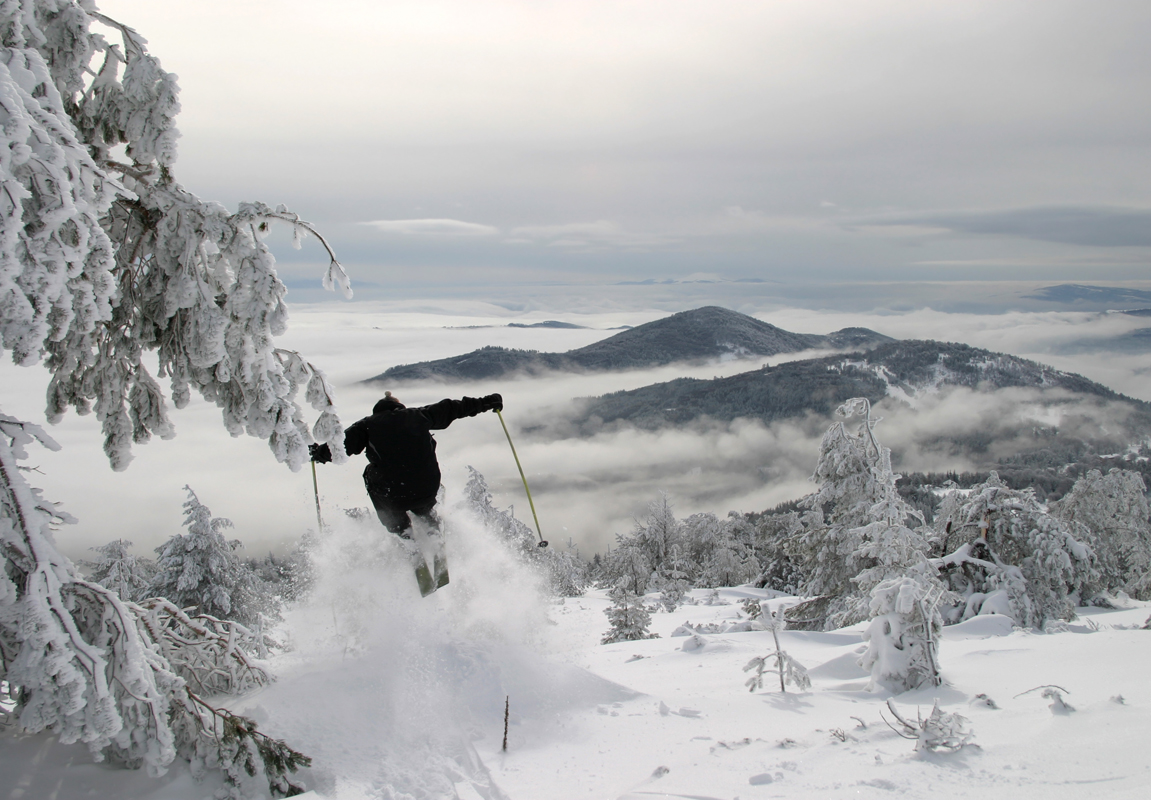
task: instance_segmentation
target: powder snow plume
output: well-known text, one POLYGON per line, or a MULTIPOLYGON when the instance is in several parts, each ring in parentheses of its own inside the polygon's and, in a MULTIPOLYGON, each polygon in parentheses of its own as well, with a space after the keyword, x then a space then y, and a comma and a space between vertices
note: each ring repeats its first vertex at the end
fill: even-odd
POLYGON ((520 748, 550 739, 550 727, 563 710, 632 696, 631 691, 548 657, 550 625, 539 578, 466 511, 448 508, 443 512, 452 583, 427 598, 420 598, 411 568, 396 541, 375 519, 340 518, 327 531, 314 556, 318 583, 307 600, 287 612, 285 627, 292 649, 277 659, 278 682, 248 700, 245 713, 313 759, 313 767, 300 773, 307 786, 335 800, 481 797, 487 800, 504 799, 472 745, 477 738, 502 737, 505 697, 511 697, 512 741, 520 748))

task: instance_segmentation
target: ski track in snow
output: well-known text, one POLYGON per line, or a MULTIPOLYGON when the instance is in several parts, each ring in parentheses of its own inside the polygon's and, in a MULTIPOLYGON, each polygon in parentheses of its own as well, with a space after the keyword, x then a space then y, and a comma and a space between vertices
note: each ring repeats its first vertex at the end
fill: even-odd
MULTIPOLYGON (((1151 689, 1144 675, 1151 651, 1151 632, 1138 629, 1148 615, 1147 603, 1116 611, 1081 609, 1081 619, 1051 635, 1013 629, 1004 617, 981 617, 946 629, 940 651, 946 685, 899 695, 894 701, 905 718, 929 712, 933 701, 972 720, 976 745, 955 753, 918 753, 883 722, 888 694, 867 692, 868 676, 856 665, 862 626, 828 633, 783 631, 782 646, 810 670, 812 690, 782 694, 769 678, 764 690, 748 693, 743 665, 772 648, 770 632, 699 634, 703 647, 683 648, 693 637, 669 636, 679 625, 737 620, 742 599, 770 594, 748 587, 720 590, 721 605, 703 605, 706 589, 691 593, 701 603, 652 615, 657 639, 602 645, 608 602, 603 590, 555 603, 542 598, 531 575, 463 513, 448 514, 452 584, 424 600, 392 540, 374 525, 341 519, 320 550, 321 581, 311 601, 289 613, 285 627, 294 648, 274 659, 278 682, 233 704, 315 760, 301 775, 311 798, 503 800, 565 799, 918 797, 975 798, 1143 798, 1151 775, 1145 743, 1151 735, 1151 689), (1075 712, 1055 715, 1033 686, 1062 685, 1075 712), (504 697, 511 698, 508 752, 502 752, 504 697), (975 698, 989 695, 998 710, 975 698)), ((194 784, 183 765, 158 778, 93 763, 83 746, 59 746, 49 736, 8 737, 0 749, 0 800, 111 798, 194 800, 211 796, 219 783, 194 784)), ((795 600, 775 597, 772 607, 795 600)))

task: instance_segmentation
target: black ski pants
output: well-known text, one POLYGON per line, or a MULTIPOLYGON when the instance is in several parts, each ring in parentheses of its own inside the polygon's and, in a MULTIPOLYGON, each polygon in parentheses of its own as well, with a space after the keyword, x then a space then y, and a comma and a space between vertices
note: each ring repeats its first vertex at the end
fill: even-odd
POLYGON ((433 511, 437 501, 435 496, 415 499, 392 496, 386 487, 381 487, 365 479, 365 485, 378 517, 383 525, 391 532, 403 538, 409 538, 412 523, 409 512, 423 519, 430 529, 439 531, 439 517, 433 511))

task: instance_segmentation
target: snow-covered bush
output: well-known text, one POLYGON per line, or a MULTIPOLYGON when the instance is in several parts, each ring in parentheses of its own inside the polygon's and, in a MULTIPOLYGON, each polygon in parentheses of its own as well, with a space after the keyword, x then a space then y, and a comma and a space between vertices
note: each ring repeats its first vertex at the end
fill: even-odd
POLYGON ((514 551, 524 556, 536 555, 537 547, 537 537, 530 527, 509 513, 496 508, 486 480, 480 472, 468 465, 469 479, 465 487, 464 505, 472 514, 476 515, 485 527, 499 536, 514 551))
POLYGON ((223 619, 234 620, 249 626, 258 625, 260 613, 271 616, 277 615, 276 601, 255 574, 235 552, 241 545, 239 540, 226 540, 221 531, 233 526, 227 518, 212 518, 210 509, 202 503, 190 487, 184 486, 189 495, 184 504, 186 532, 173 535, 168 542, 158 548, 157 571, 148 589, 148 596, 165 598, 179 608, 195 607, 199 613, 223 619))
POLYGON ((312 554, 317 543, 317 538, 314 532, 308 530, 293 549, 284 556, 269 552, 263 559, 249 559, 247 565, 270 592, 285 603, 297 600, 307 595, 315 581, 315 567, 312 560, 312 554))
POLYGON ((918 717, 914 723, 899 714, 890 698, 886 704, 895 721, 895 725, 885 719, 893 730, 902 737, 916 741, 915 750, 925 749, 932 752, 954 752, 971 743, 974 736, 968 719, 958 714, 942 712, 936 702, 927 718, 918 717))
POLYGON ((601 641, 605 644, 624 641, 658 638, 658 634, 648 633, 651 618, 642 597, 631 591, 626 581, 622 581, 609 591, 608 596, 612 601, 613 605, 604 611, 610 621, 610 628, 601 641))
POLYGON ((175 741, 167 720, 172 696, 183 684, 166 666, 151 640, 141 635, 131 610, 112 590, 81 578, 54 545, 52 527, 69 519, 23 480, 18 461, 27 457, 26 447, 36 440, 53 450, 59 447, 37 426, 0 414, 0 551, 4 556, 0 590, 0 677, 19 688, 16 715, 21 728, 30 732, 51 731, 64 743, 82 741, 98 756, 109 750, 126 761, 143 761, 154 769, 163 769, 175 756, 175 741))
POLYGON ((1083 533, 1085 542, 1092 548, 1097 560, 1100 588, 1104 590, 1123 590, 1140 599, 1151 599, 1151 513, 1142 476, 1134 471, 1112 469, 1105 475, 1098 470, 1091 470, 1079 479, 1065 496, 1051 505, 1051 514, 1083 533))
POLYGON ((770 612, 759 617, 772 632, 776 651, 766 656, 752 658, 743 669, 744 673, 754 669, 756 673, 744 683, 751 692, 763 688, 764 672, 774 672, 778 674, 781 692, 786 693, 786 684, 790 683, 800 690, 805 690, 811 687, 811 680, 804 666, 782 649, 777 632, 783 629, 785 622, 783 614, 778 612, 770 612))
POLYGON ((148 596, 147 590, 156 572, 156 563, 150 559, 134 555, 129 552, 132 542, 118 539, 102 546, 91 548, 99 554, 99 559, 94 561, 81 561, 80 566, 87 570, 89 579, 113 590, 123 600, 139 601, 148 596))
POLYGON ((1010 490, 993 471, 987 481, 972 488, 967 496, 955 503, 948 519, 937 518, 937 524, 950 528, 950 542, 963 542, 953 553, 930 562, 943 574, 961 602, 946 616, 955 621, 986 611, 989 599, 1006 601, 994 611, 1009 614, 1019 626, 1042 627, 1048 619, 1070 619, 1084 589, 1098 582, 1091 548, 1075 538, 1063 521, 1043 510, 1031 489, 1010 490))
POLYGON ((547 573, 547 584, 550 594, 559 597, 576 597, 584 594, 588 586, 588 582, 586 565, 580 557, 577 549, 572 545, 566 550, 561 550, 550 547, 543 550, 537 549, 541 553, 547 573))
POLYGON ((882 687, 896 693, 927 686, 938 686, 941 682, 938 654, 938 639, 944 625, 937 606, 944 591, 935 578, 922 572, 912 572, 907 575, 883 581, 872 590, 870 608, 871 620, 863 635, 868 648, 860 660, 859 665, 871 672, 871 690, 882 687))

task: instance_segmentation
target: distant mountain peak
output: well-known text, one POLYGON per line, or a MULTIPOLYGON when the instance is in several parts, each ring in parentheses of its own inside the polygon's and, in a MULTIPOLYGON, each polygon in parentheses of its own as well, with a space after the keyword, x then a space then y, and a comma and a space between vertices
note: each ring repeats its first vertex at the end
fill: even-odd
POLYGON ((895 340, 864 328, 850 328, 827 335, 793 333, 739 312, 717 306, 706 306, 684 311, 622 331, 598 342, 563 353, 550 353, 489 347, 451 358, 394 367, 366 382, 383 381, 432 380, 451 381, 487 379, 510 373, 536 374, 554 370, 579 372, 638 369, 680 362, 703 361, 731 356, 742 357, 767 356, 813 349, 860 349, 895 340))

